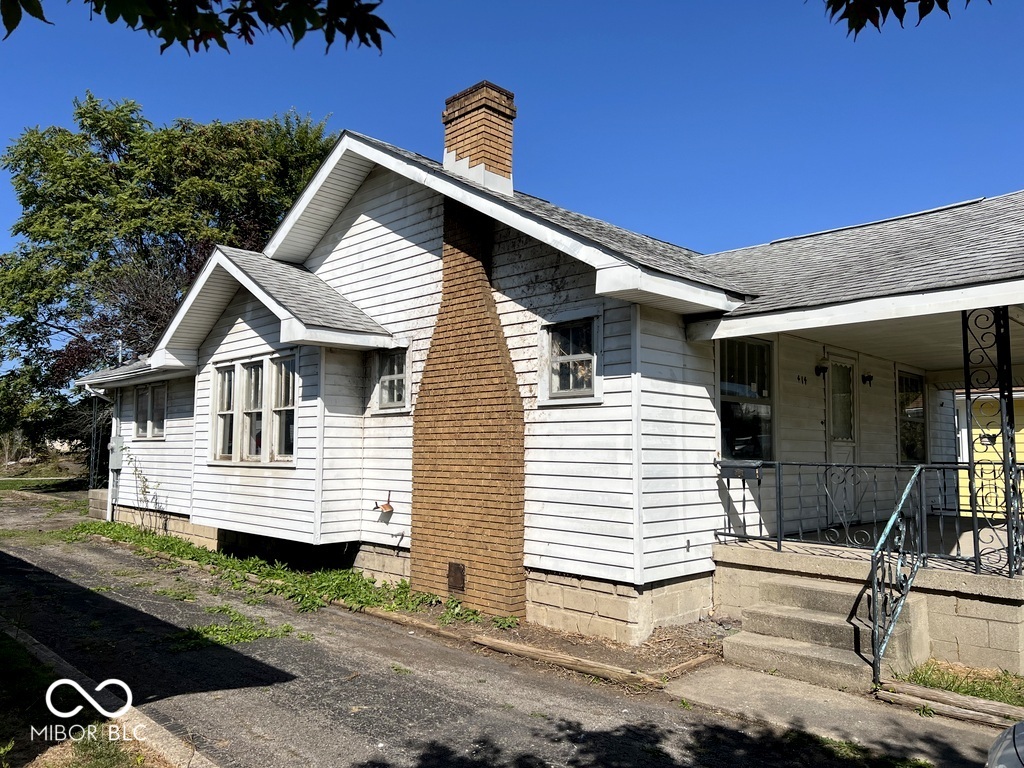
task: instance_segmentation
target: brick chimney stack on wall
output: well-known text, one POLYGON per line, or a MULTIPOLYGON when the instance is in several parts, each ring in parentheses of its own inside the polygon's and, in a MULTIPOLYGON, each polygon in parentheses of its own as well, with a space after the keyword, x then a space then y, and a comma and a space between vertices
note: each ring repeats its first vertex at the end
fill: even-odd
POLYGON ((483 81, 447 99, 442 117, 445 128, 443 165, 446 170, 463 176, 482 185, 492 191, 507 195, 512 195, 512 123, 516 115, 514 94, 487 81, 483 81))

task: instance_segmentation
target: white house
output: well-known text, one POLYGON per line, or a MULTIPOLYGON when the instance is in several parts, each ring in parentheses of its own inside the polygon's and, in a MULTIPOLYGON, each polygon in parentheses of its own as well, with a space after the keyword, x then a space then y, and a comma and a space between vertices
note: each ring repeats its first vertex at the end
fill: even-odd
MULTIPOLYGON (((346 131, 260 254, 217 247, 149 358, 80 380, 115 400, 115 436, 108 513, 113 519, 149 519, 203 538, 254 535, 318 545, 349 543, 357 565, 386 578, 410 577, 414 589, 458 596, 469 606, 567 629, 640 643, 656 625, 692 621, 712 611, 716 541, 792 541, 874 546, 918 465, 931 483, 915 499, 960 536, 983 505, 957 506, 973 471, 957 465, 956 391, 968 390, 964 327, 971 312, 996 307, 1012 324, 1024 320, 1024 193, 708 256, 571 212, 515 190, 512 179, 512 94, 485 81, 447 100, 443 163, 346 131)), ((1022 343, 1000 325, 1000 353, 989 368, 1009 380, 1022 343)), ((948 564, 980 565, 983 549, 948 545, 948 564)), ((1006 553, 1006 516, 987 519, 1006 553)))

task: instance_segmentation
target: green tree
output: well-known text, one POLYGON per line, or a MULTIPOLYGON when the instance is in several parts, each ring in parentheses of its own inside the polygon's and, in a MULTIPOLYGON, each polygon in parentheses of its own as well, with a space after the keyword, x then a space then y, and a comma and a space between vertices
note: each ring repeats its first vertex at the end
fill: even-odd
MULTIPOLYGON (((392 34, 386 23, 374 12, 381 3, 364 0, 84 0, 91 15, 115 23, 122 21, 131 29, 146 32, 162 41, 161 52, 177 43, 187 50, 208 49, 213 42, 227 51, 230 38, 253 45, 257 33, 276 31, 297 44, 309 31, 322 33, 328 49, 341 36, 347 47, 354 39, 357 44, 382 50, 382 34, 392 34)), ((0 0, 0 17, 6 30, 5 40, 17 28, 26 15, 47 23, 41 0, 0 0)))
MULTIPOLYGON (((848 32, 855 36, 869 24, 880 30, 891 14, 903 25, 909 6, 916 6, 918 24, 937 7, 950 17, 949 0, 825 0, 826 9, 831 19, 837 23, 846 22, 848 32)), ((970 0, 965 0, 965 7, 970 4, 970 0)))
POLYGON ((47 403, 47 412, 59 413, 70 381, 83 373, 150 351, 215 243, 258 250, 331 147, 336 137, 325 134, 325 124, 290 113, 274 119, 202 124, 183 119, 163 127, 152 126, 134 101, 106 103, 89 94, 74 103, 75 130, 57 127, 27 129, 0 157, 0 166, 9 172, 23 212, 11 230, 19 240, 14 250, 0 256, 0 352, 7 361, 14 361, 18 391, 47 403))

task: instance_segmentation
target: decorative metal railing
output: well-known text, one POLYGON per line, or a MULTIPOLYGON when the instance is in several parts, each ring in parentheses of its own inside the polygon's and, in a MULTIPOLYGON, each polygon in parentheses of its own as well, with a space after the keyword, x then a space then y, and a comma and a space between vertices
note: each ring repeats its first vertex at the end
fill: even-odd
MULTIPOLYGON (((781 551, 786 541, 868 550, 872 550, 881 539, 910 480, 914 476, 923 516, 919 531, 921 552, 936 564, 956 564, 980 573, 1014 576, 1022 574, 1022 526, 1018 505, 1006 503, 1006 467, 1003 461, 920 465, 803 463, 797 462, 720 461, 719 493, 726 510, 724 526, 717 533, 719 538, 770 541, 781 551)), ((1008 470, 1019 476, 1020 468, 1014 465, 1008 470)))
POLYGON ((927 525, 921 466, 913 471, 871 555, 871 582, 872 656, 873 680, 876 685, 880 682, 882 660, 911 589, 916 575, 926 557, 923 545, 927 525))

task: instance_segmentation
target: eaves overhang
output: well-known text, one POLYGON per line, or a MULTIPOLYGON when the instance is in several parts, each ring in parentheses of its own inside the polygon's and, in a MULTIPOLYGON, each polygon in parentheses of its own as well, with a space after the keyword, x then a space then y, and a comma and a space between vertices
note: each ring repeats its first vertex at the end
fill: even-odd
POLYGON ((956 288, 888 296, 759 314, 725 315, 721 317, 687 324, 686 335, 692 341, 732 338, 761 334, 794 332, 835 326, 919 317, 989 307, 1019 304, 1024 293, 1024 279, 956 288))
POLYGON ((271 237, 263 252, 274 259, 300 264, 306 260, 374 166, 380 166, 466 206, 531 237, 597 270, 597 293, 686 313, 732 310, 743 302, 740 297, 724 289, 640 266, 603 245, 514 205, 503 195, 482 189, 447 172, 418 163, 349 132, 345 132, 271 237))

